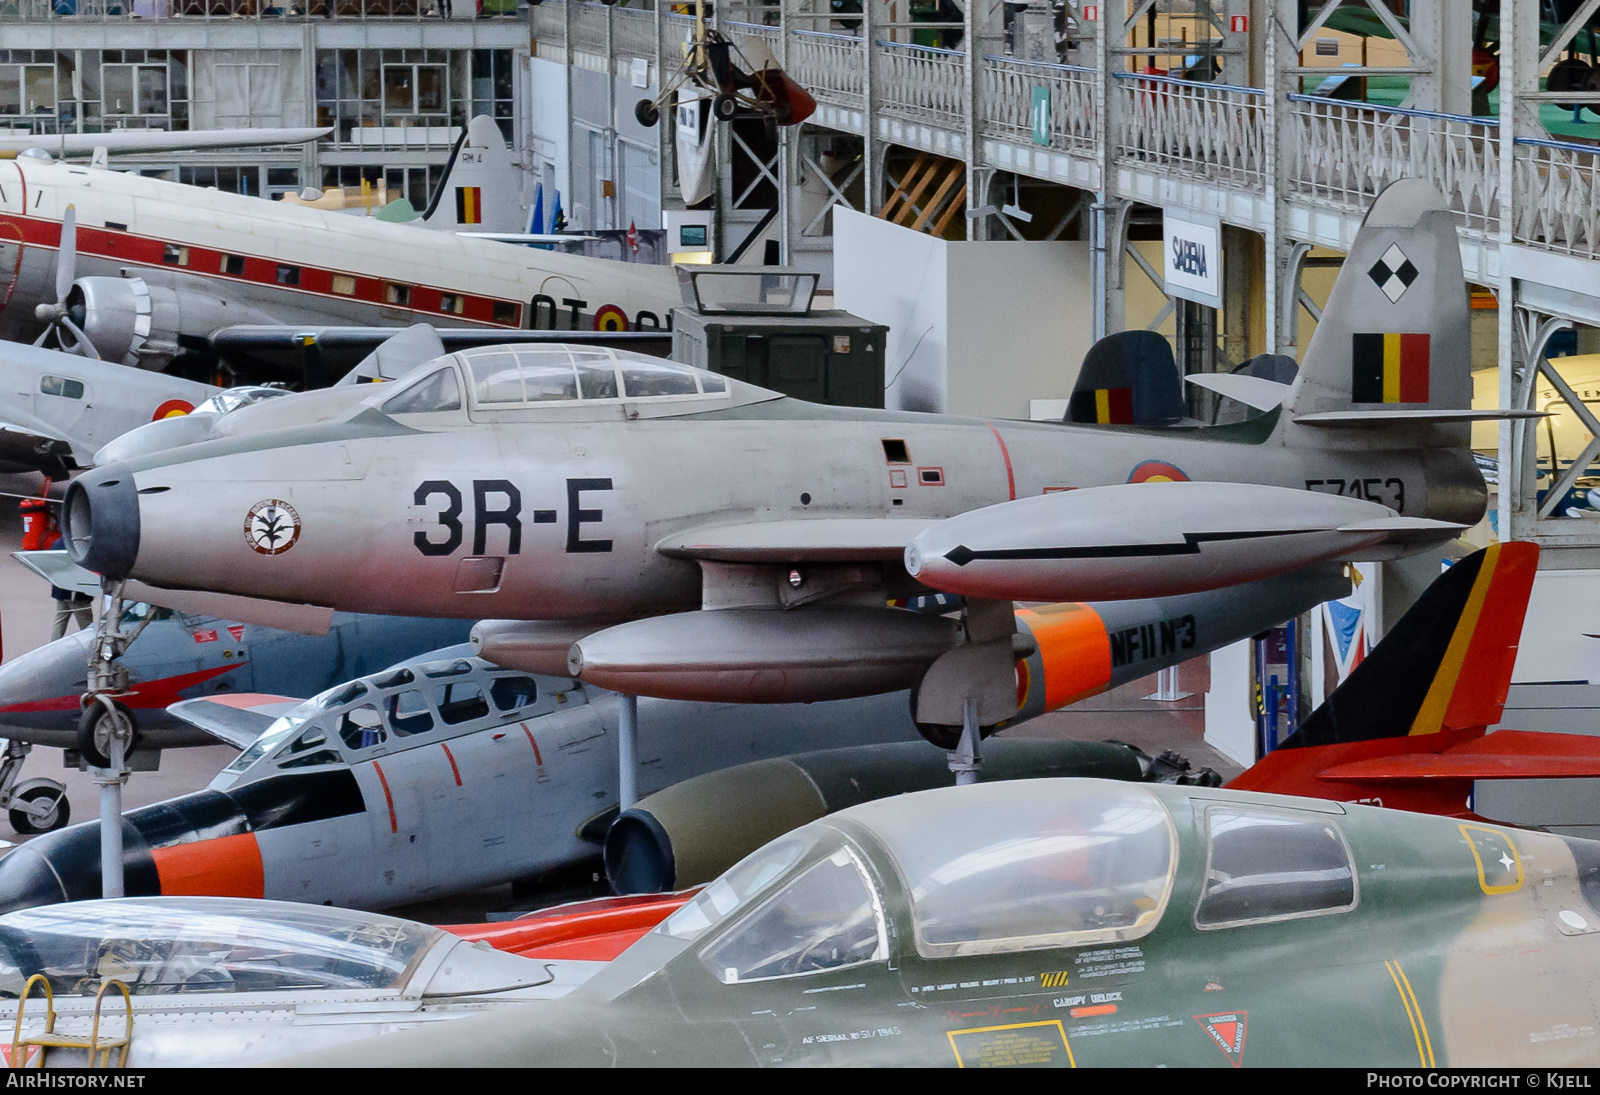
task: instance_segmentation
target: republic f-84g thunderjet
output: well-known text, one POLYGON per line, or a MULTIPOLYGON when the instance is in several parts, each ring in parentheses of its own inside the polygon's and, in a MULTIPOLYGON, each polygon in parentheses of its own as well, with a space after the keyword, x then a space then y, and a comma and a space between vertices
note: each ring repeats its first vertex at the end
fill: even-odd
POLYGON ((1470 410, 1467 302, 1450 209, 1426 183, 1401 181, 1375 199, 1292 386, 1253 377, 1243 399, 1271 409, 1235 426, 1149 428, 998 421, 815 405, 673 362, 580 347, 478 348, 436 359, 321 422, 286 423, 295 395, 259 407, 280 428, 250 433, 244 407, 233 436, 113 463, 77 480, 67 497, 67 541, 76 561, 110 579, 363 611, 508 619, 482 629, 491 660, 520 669, 570 674, 625 693, 707 701, 807 702, 916 687, 916 720, 932 726, 997 725, 1017 713, 1015 601, 1117 600, 1215 589, 1328 560, 1397 557, 1440 543, 1482 518, 1487 491, 1466 444, 1470 419, 1527 413, 1470 410), (964 620, 899 610, 885 601, 934 588, 966 598, 964 620))

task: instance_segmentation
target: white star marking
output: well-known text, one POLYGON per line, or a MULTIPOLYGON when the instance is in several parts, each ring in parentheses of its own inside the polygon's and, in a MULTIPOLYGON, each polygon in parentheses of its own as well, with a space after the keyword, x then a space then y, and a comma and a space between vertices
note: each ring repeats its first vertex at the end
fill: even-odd
POLYGON ((1508 872, 1514 867, 1515 861, 1507 853, 1503 853, 1499 861, 1508 872))

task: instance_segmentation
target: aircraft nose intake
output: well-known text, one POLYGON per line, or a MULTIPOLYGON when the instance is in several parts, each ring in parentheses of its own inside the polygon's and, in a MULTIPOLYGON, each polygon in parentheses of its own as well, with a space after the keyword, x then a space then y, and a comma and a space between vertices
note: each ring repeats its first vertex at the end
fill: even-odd
POLYGON ((46 905, 59 903, 68 899, 65 886, 47 859, 25 843, 0 858, 0 914, 46 905))
POLYGON ((64 507, 64 538, 71 557, 76 563, 109 579, 122 580, 129 576, 138 553, 140 537, 139 496, 131 473, 116 464, 80 476, 68 489, 64 507))

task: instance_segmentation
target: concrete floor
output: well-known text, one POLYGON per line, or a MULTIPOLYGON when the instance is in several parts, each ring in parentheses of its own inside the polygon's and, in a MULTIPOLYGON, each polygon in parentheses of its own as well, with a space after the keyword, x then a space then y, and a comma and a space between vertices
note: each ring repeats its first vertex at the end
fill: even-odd
MULTIPOLYGON (((1175 703, 1158 703, 1144 698, 1156 689, 1152 676, 1017 727, 1008 736, 1060 740, 1120 740, 1155 755, 1170 748, 1187 757, 1196 768, 1210 766, 1228 780, 1242 770, 1203 743, 1203 694, 1210 678, 1206 659, 1198 659, 1180 668, 1181 689, 1194 694, 1175 703)), ((48 641, 55 608, 46 584, 15 561, 11 554, 20 546, 21 527, 17 499, 0 495, 0 656, 9 660, 48 641)), ((134 773, 124 789, 124 808, 137 807, 201 788, 237 754, 232 748, 222 746, 164 751, 160 772, 134 773)), ((503 886, 395 911, 432 922, 464 922, 483 919, 488 912, 514 905, 509 886, 503 886)), ((67 786, 72 819, 79 822, 97 817, 99 792, 86 773, 62 768, 57 750, 39 748, 29 757, 26 772, 61 779, 67 786)), ((38 489, 35 477, 0 477, 0 493, 33 495, 38 489)), ((0 819, 0 837, 16 844, 29 838, 10 832, 9 819, 0 819)))

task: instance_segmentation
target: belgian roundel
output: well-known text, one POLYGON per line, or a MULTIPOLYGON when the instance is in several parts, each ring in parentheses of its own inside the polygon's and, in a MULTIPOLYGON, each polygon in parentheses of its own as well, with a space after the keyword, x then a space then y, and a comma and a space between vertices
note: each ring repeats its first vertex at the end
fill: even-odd
POLYGON ((602 306, 595 312, 593 325, 595 330, 615 332, 629 330, 629 323, 626 313, 620 308, 613 304, 607 304, 602 306))
POLYGON ((1155 460, 1150 460, 1141 463, 1134 468, 1128 479, 1128 483, 1159 482, 1188 482, 1189 478, 1182 470, 1167 462, 1155 460))
POLYGON ((193 404, 181 399, 171 399, 160 404, 155 410, 152 416, 152 421, 185 415, 193 411, 193 404))

